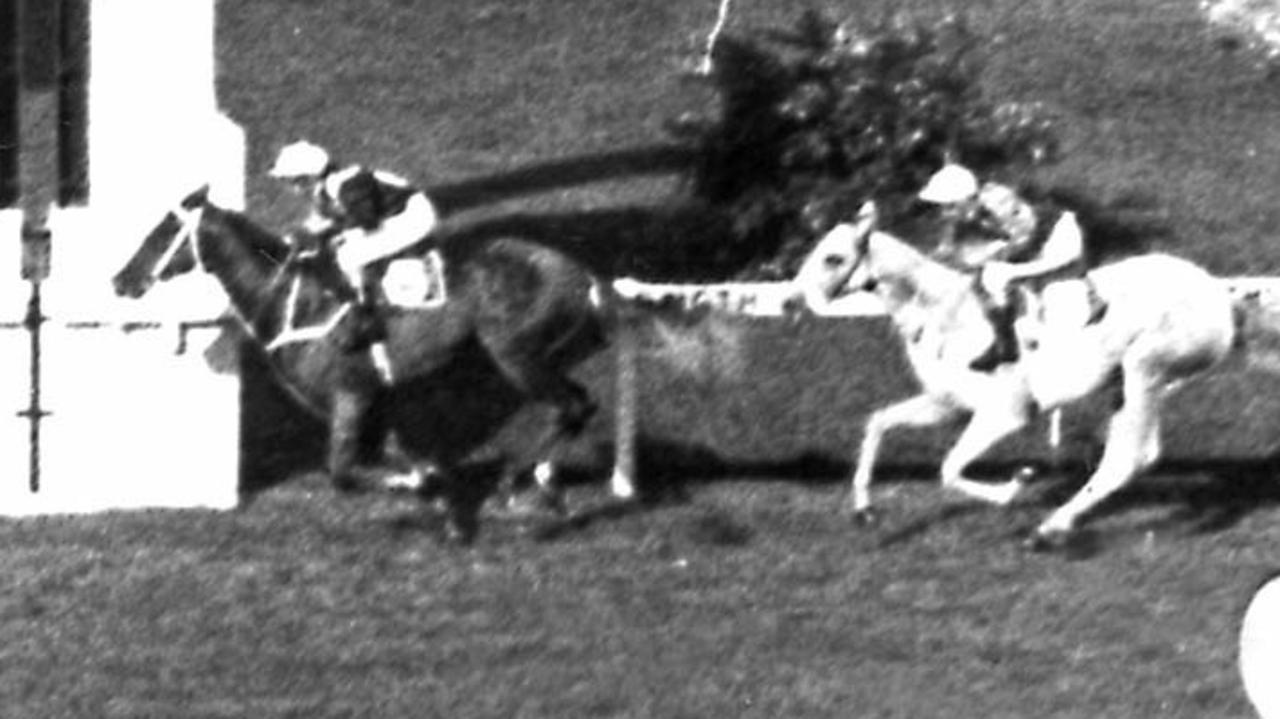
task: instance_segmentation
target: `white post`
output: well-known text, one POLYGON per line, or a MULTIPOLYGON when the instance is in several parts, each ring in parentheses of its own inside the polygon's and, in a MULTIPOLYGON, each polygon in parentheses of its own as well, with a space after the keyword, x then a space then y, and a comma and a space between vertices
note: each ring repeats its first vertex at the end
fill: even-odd
MULTIPOLYGON (((43 283, 42 405, 52 414, 41 421, 41 491, 30 493, 26 484, 27 444, 11 442, 9 427, 15 424, 10 395, 25 393, 26 332, 0 329, 4 381, 20 386, 0 390, 0 514, 90 511, 132 507, 231 507, 237 502, 239 455, 239 383, 235 377, 214 374, 203 362, 202 351, 216 335, 216 330, 191 331, 186 354, 176 355, 179 322, 217 318, 226 302, 212 281, 160 285, 143 301, 116 298, 110 278, 169 207, 201 184, 211 182, 215 201, 228 207, 243 207, 245 142, 242 131, 218 111, 215 91, 214 0, 92 0, 90 18, 89 125, 89 206, 51 210, 52 252, 50 277, 43 283), (120 326, 124 320, 160 326, 126 333, 120 326)), ((0 297, 8 308, 28 291, 8 253, 0 252, 0 297)))
POLYGON ((616 362, 615 393, 615 454, 614 469, 610 481, 610 488, 614 496, 623 499, 632 499, 636 494, 636 484, 639 418, 638 359, 639 343, 635 318, 631 316, 629 308, 619 309, 622 325, 615 339, 616 362))
POLYGON ((718 8, 717 18, 713 27, 706 39, 704 51, 700 62, 696 70, 699 74, 706 75, 710 74, 714 65, 713 57, 715 46, 727 22, 731 0, 720 0, 718 8))

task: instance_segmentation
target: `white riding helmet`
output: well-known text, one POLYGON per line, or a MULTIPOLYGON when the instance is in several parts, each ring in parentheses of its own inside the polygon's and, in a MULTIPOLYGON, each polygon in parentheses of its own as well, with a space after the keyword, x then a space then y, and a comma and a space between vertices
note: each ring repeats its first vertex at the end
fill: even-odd
POLYGON ((324 148, 304 140, 292 143, 282 148, 269 172, 270 176, 282 179, 290 179, 320 176, 332 161, 329 154, 324 148))
POLYGON ((943 166, 928 181, 917 197, 923 201, 938 204, 953 204, 971 199, 976 196, 979 190, 979 183, 973 172, 960 165, 952 163, 943 166))

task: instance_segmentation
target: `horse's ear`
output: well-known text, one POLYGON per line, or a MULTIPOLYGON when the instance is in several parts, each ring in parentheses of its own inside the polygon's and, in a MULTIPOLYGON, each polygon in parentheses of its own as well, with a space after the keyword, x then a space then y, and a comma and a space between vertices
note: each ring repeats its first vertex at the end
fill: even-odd
POLYGON ((868 200, 860 207, 853 224, 856 229, 855 242, 855 249, 862 250, 865 246, 869 237, 876 228, 879 218, 878 207, 874 200, 868 200))
POLYGON ((185 197, 180 203, 183 209, 188 210, 193 210, 206 204, 208 200, 208 195, 210 191, 210 185, 206 183, 185 197))
POLYGON ((860 208, 857 214, 855 222, 860 225, 867 224, 874 226, 878 220, 878 206, 874 200, 867 200, 860 208))

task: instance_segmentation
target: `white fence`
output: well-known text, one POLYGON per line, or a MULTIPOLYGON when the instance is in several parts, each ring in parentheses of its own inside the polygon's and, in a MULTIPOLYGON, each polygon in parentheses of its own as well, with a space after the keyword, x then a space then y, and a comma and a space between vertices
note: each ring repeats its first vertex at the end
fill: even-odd
MULTIPOLYGON (((626 299, 657 304, 673 304, 686 310, 702 307, 710 307, 725 313, 756 317, 781 317, 787 313, 786 304, 796 293, 790 282, 738 282, 705 284, 651 283, 622 277, 613 284, 616 292, 626 299)), ((875 295, 868 293, 851 293, 832 302, 818 313, 822 316, 856 318, 876 317, 884 314, 884 307, 875 295)), ((1259 301, 1266 305, 1280 307, 1280 277, 1262 276, 1241 276, 1224 278, 1234 296, 1256 295, 1259 301)))

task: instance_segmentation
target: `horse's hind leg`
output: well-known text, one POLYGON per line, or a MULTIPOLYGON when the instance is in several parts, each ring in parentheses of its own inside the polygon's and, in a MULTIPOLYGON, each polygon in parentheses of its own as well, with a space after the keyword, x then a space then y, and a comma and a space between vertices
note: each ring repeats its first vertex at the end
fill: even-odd
POLYGON ((1132 378, 1126 374, 1124 405, 1111 419, 1103 455, 1096 470, 1085 485, 1066 503, 1053 512, 1036 530, 1033 541, 1037 547, 1055 545, 1073 532, 1083 516, 1124 486, 1140 472, 1157 461, 1160 454, 1160 416, 1161 388, 1146 378, 1132 378))
MULTIPOLYGON (((504 375, 521 392, 532 401, 550 404, 553 410, 552 419, 544 432, 520 461, 522 465, 532 464, 532 460, 547 460, 560 444, 580 434, 597 409, 586 390, 556 368, 519 354, 493 356, 495 362, 504 375)), ((535 477, 541 496, 558 509, 562 501, 558 489, 553 484, 553 474, 546 462, 540 462, 535 477)))
POLYGON ((883 437, 890 430, 900 426, 921 427, 937 425, 958 415, 960 409, 952 403, 928 394, 922 394, 876 411, 868 417, 852 483, 849 507, 857 518, 865 521, 870 520, 871 499, 869 490, 874 466, 883 437))

